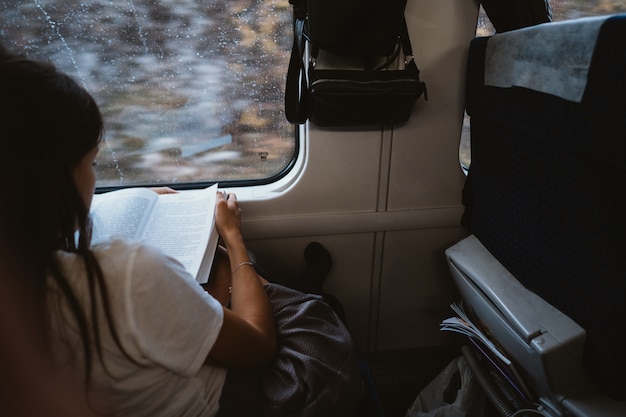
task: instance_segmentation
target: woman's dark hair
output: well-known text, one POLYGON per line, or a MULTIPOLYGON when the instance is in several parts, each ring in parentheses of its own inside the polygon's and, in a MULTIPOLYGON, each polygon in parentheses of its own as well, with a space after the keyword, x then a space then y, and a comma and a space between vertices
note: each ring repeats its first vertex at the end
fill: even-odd
POLYGON ((85 355, 86 382, 90 380, 94 346, 102 362, 102 355, 98 322, 98 306, 103 305, 109 330, 121 348, 109 306, 108 293, 99 264, 90 249, 91 227, 87 207, 74 182, 73 171, 88 152, 98 146, 103 135, 103 122, 98 106, 90 94, 67 75, 59 71, 51 64, 32 60, 6 51, 0 45, 0 143, 3 157, 0 166, 0 176, 3 180, 3 197, 0 227, 4 242, 10 243, 15 253, 20 254, 18 261, 24 273, 19 275, 19 286, 32 302, 33 313, 43 342, 48 342, 47 293, 51 283, 58 287, 66 299, 79 328, 85 355), (59 265, 56 254, 58 250, 75 253, 83 260, 87 274, 91 311, 84 311, 74 290, 59 265))

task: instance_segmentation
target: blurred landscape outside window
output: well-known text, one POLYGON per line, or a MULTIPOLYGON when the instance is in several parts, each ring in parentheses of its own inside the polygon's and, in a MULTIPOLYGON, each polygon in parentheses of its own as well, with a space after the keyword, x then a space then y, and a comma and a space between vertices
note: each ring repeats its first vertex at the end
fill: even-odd
POLYGON ((157 184, 181 185, 200 182, 257 180, 268 181, 286 171, 296 156, 296 130, 285 120, 283 107, 285 79, 292 39, 291 28, 292 10, 288 0, 33 0, 3 0, 0 4, 0 41, 7 49, 52 62, 61 70, 71 75, 94 96, 104 114, 106 133, 97 161, 97 186, 102 187, 157 184))

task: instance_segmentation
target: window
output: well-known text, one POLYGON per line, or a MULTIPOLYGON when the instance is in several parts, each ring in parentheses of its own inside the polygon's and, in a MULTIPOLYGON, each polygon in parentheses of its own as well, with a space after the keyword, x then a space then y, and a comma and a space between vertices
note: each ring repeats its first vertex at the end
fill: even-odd
MULTIPOLYGON (((626 12, 626 0, 607 0, 599 1, 577 0, 552 0, 549 2, 552 12, 552 21, 559 21, 594 16, 606 15, 626 12)), ((461 166, 466 172, 469 167, 471 162, 469 118, 466 113, 463 126, 459 155, 461 166)), ((476 36, 488 36, 494 34, 495 31, 482 7, 481 6, 478 20, 476 36)))
POLYGON ((0 40, 8 49, 25 53, 34 58, 50 60, 88 89, 99 104, 105 119, 106 135, 98 159, 98 187, 145 184, 183 184, 193 182, 255 181, 268 182, 286 172, 296 155, 296 129, 285 120, 283 109, 285 76, 291 47, 291 5, 285 0, 251 0, 229 1, 207 0, 3 0, 0 4, 0 40))

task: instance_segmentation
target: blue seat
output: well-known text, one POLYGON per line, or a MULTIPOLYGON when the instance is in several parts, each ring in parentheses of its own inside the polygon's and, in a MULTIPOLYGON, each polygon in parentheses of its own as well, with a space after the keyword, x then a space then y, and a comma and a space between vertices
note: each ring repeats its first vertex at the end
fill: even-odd
POLYGON ((471 119, 471 164, 464 192, 469 230, 487 252, 524 287, 579 325, 585 333, 581 355, 582 369, 595 388, 618 402, 626 399, 626 44, 626 16, 620 15, 598 20, 582 19, 563 24, 549 23, 472 41, 468 61, 466 109, 471 119), (572 85, 560 92, 561 83, 551 80, 571 77, 560 70, 574 72, 572 85), (511 68, 511 59, 524 54, 519 51, 530 51, 520 68, 511 68), (572 33, 589 38, 583 42, 571 42, 572 33), (547 57, 536 56, 540 50, 547 50, 547 57), (585 45, 589 51, 589 57, 581 56, 585 45), (587 58, 588 66, 580 65, 587 58))

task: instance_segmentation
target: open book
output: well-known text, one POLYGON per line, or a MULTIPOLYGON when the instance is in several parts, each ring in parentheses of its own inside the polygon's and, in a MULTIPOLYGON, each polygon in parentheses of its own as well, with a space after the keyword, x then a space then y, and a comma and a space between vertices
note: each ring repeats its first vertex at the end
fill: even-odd
POLYGON ((215 225, 215 211, 217 184, 207 188, 196 190, 187 190, 172 194, 158 194, 146 188, 130 188, 94 195, 91 210, 93 225, 92 243, 96 244, 115 237, 125 237, 144 242, 160 249, 166 254, 178 260, 196 279, 199 283, 207 283, 219 237, 215 225))

